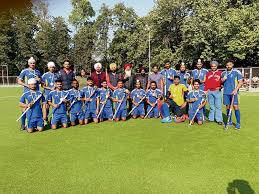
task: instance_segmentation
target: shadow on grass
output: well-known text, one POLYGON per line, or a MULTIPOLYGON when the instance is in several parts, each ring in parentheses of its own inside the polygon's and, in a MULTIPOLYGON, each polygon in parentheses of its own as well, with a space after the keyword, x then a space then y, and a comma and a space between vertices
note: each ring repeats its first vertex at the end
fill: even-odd
POLYGON ((227 190, 226 188, 228 194, 255 194, 255 192, 251 187, 249 184, 249 182, 244 180, 237 179, 235 180, 231 181, 233 182, 228 183, 228 185, 227 190))

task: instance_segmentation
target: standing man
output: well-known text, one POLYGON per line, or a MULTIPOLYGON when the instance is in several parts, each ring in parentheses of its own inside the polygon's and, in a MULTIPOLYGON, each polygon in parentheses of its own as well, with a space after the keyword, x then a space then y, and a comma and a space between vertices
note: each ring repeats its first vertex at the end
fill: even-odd
POLYGON ((223 125, 222 110, 221 83, 221 76, 222 72, 217 69, 218 67, 218 62, 216 61, 212 61, 211 64, 211 71, 206 74, 205 88, 204 90, 207 95, 208 93, 208 100, 210 108, 210 110, 208 118, 210 122, 214 122, 216 119, 216 121, 219 125, 223 125))
MULTIPOLYGON (((29 67, 21 71, 21 72, 17 80, 17 83, 22 86, 24 87, 24 93, 30 90, 29 88, 28 81, 29 79, 34 78, 36 81, 36 90, 38 91, 40 87, 39 86, 39 85, 41 81, 41 75, 40 71, 36 69, 36 61, 32 56, 28 61, 28 65, 29 67)), ((25 130, 25 124, 26 116, 24 115, 21 119, 21 130, 25 130)), ((24 108, 23 111, 25 110, 24 108)))
POLYGON ((191 79, 190 81, 191 77, 190 73, 187 72, 185 63, 182 62, 180 66, 180 71, 179 69, 178 75, 180 78, 180 83, 183 84, 184 84, 188 89, 191 81, 191 79))
POLYGON ((177 74, 176 70, 172 68, 171 69, 171 65, 170 63, 166 63, 164 66, 164 69, 160 72, 163 76, 164 80, 164 96, 166 96, 166 92, 167 92, 171 84, 173 84, 174 80, 174 78, 177 74))
MULTIPOLYGON (((198 59, 197 65, 196 66, 197 68, 192 71, 192 81, 197 79, 200 80, 200 90, 204 91, 204 82, 205 84, 206 75, 208 72, 208 70, 204 68, 202 68, 203 66, 201 59, 198 59)), ((204 105, 203 109, 204 117, 206 117, 206 108, 204 105)))
POLYGON ((106 80, 106 73, 102 71, 102 64, 100 63, 96 63, 94 66, 95 71, 93 73, 92 71, 91 78, 93 81, 94 86, 98 86, 96 87, 100 88, 102 87, 101 84, 103 80, 106 80))
MULTIPOLYGON (((45 99, 47 99, 48 96, 51 91, 55 90, 55 82, 57 79, 57 74, 55 72, 55 63, 53 62, 48 62, 47 66, 49 71, 43 74, 42 79, 42 83, 41 83, 44 90, 45 99)), ((46 104, 46 112, 44 112, 44 118, 47 120, 44 120, 46 125, 48 121, 47 122, 48 116, 47 118, 49 111, 49 106, 47 102, 46 104)))
POLYGON ((122 78, 121 74, 117 73, 117 65, 114 63, 112 63, 108 66, 110 67, 110 71, 109 73, 107 72, 106 78, 108 87, 113 90, 113 91, 117 89, 117 85, 118 81, 122 79, 122 78))
POLYGON ((132 91, 134 87, 134 75, 132 73, 132 64, 125 64, 124 67, 124 74, 123 79, 124 83, 124 87, 129 90, 132 91))
POLYGON ((71 68, 70 62, 67 58, 66 61, 65 59, 63 63, 63 67, 58 73, 58 80, 61 80, 62 82, 62 90, 68 90, 72 88, 71 84, 75 77, 75 75, 71 68))
MULTIPOLYGON (((223 104, 226 105, 227 113, 228 116, 229 114, 230 108, 232 100, 233 100, 233 106, 235 111, 236 121, 237 122, 235 128, 238 130, 240 130, 241 126, 240 125, 240 112, 238 104, 239 104, 238 98, 239 90, 242 87, 243 83, 243 77, 240 71, 235 69, 233 69, 234 63, 232 60, 228 60, 226 64, 226 66, 227 70, 222 73, 222 80, 224 89, 223 92, 223 104)), ((232 123, 231 114, 230 117, 229 123, 226 123, 227 126, 232 126, 232 123)))
POLYGON ((146 92, 147 92, 151 85, 151 82, 154 81, 156 82, 157 88, 158 89, 163 93, 164 89, 163 75, 159 73, 159 69, 158 65, 153 65, 152 70, 152 74, 150 74, 148 78, 148 82, 146 92))
POLYGON ((135 80, 136 80, 135 82, 139 81, 141 84, 141 88, 146 91, 147 87, 148 79, 148 75, 147 75, 144 67, 142 67, 139 69, 140 73, 140 74, 136 76, 135 80))

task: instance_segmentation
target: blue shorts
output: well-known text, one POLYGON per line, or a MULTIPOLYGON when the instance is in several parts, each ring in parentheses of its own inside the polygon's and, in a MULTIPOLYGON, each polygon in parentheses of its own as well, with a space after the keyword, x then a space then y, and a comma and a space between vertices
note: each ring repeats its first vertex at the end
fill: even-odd
POLYGON ((84 115, 84 119, 86 119, 97 118, 96 111, 94 110, 86 110, 85 114, 84 115))
POLYGON ((132 113, 132 115, 137 116, 144 116, 145 114, 144 106, 138 106, 137 109, 136 107, 132 113))
MULTIPOLYGON (((197 119, 199 121, 203 121, 204 120, 203 111, 204 110, 200 110, 196 115, 196 118, 195 116, 194 120, 197 119)), ((193 119, 195 112, 189 112, 189 120, 191 121, 193 119)))
MULTIPOLYGON (((223 104, 226 105, 231 105, 232 97, 234 95, 229 94, 231 95, 225 94, 223 96, 223 104)), ((235 95, 234 98, 234 105, 238 105, 239 104, 238 95, 235 95)))
POLYGON ((68 121, 67 116, 66 114, 53 114, 53 117, 51 121, 51 125, 58 125, 56 124, 60 122, 62 124, 67 124, 68 121))
POLYGON ((125 108, 121 109, 119 109, 115 117, 116 118, 126 118, 127 116, 127 109, 125 108))
POLYGON ((70 113, 70 120, 71 122, 75 122, 77 120, 82 120, 80 121, 84 120, 84 113, 82 112, 78 113, 80 114, 76 113, 70 113))
POLYGON ((107 107, 109 108, 104 108, 102 112, 103 113, 101 113, 99 118, 104 119, 112 119, 113 115, 112 107, 107 107))
MULTIPOLYGON (((159 117, 159 112, 157 104, 151 111, 147 117, 149 118, 158 117, 159 117)), ((148 105, 147 112, 148 113, 152 107, 151 105, 148 105)))
POLYGON ((27 123, 27 128, 31 129, 39 127, 42 128, 44 125, 43 119, 41 117, 38 117, 30 119, 27 123))

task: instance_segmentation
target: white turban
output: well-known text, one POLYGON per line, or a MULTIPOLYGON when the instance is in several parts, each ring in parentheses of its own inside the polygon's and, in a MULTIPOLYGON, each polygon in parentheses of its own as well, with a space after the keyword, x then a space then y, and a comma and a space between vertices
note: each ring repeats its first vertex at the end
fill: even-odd
POLYGON ((33 63, 34 62, 35 63, 36 62, 34 58, 33 57, 29 57, 31 58, 28 60, 28 63, 33 63))
POLYGON ((50 62, 49 61, 47 65, 48 69, 50 67, 55 67, 55 63, 51 61, 50 62))
POLYGON ((35 78, 31 78, 28 80, 28 84, 36 84, 37 82, 35 78))
POLYGON ((94 66, 95 71, 99 66, 100 70, 102 67, 101 63, 96 63, 94 66))
POLYGON ((199 58, 197 63, 199 64, 202 64, 201 58, 200 60, 199 58))

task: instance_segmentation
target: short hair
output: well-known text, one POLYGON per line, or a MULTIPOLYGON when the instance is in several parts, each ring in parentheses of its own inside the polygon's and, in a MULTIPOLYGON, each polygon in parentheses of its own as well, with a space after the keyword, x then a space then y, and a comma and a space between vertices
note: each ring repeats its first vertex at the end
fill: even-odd
POLYGON ((88 76, 87 81, 93 81, 93 80, 90 76, 89 78, 88 76))
POLYGON ((54 83, 62 83, 62 80, 58 79, 54 81, 56 82, 54 83))
POLYGON ((198 79, 194 79, 193 84, 193 86, 195 82, 200 84, 200 80, 198 79))
POLYGON ((66 62, 70 63, 69 59, 65 59, 63 62, 63 64, 66 62))
POLYGON ((160 67, 156 64, 152 65, 152 68, 156 68, 155 67, 159 68, 160 67))
POLYGON ((228 63, 233 63, 234 64, 236 62, 232 59, 227 59, 226 61, 226 65, 228 63))
POLYGON ((117 83, 118 85, 119 82, 124 83, 124 81, 122 80, 118 80, 117 83))
POLYGON ((157 83, 155 81, 151 81, 150 84, 151 86, 151 84, 155 84, 157 88, 157 83))
POLYGON ((107 82, 107 80, 102 80, 101 83, 107 82))
POLYGON ((180 76, 174 76, 174 79, 178 79, 176 78, 180 79, 180 76))
POLYGON ((77 79, 73 79, 72 82, 76 81, 77 82, 79 81, 77 79))

